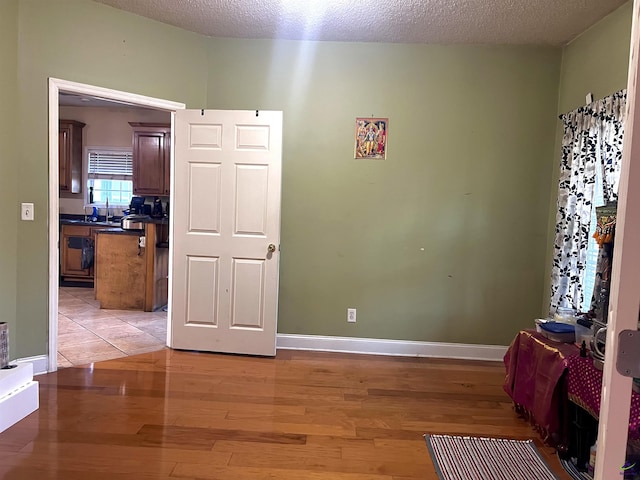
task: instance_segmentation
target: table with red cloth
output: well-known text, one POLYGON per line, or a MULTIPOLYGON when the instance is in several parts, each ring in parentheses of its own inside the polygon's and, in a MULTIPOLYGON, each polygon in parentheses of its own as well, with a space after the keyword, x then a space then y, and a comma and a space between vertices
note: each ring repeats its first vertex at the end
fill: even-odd
POLYGON ((569 357, 579 355, 579 349, 573 344, 554 342, 549 340, 534 330, 522 330, 514 339, 504 357, 506 375, 503 387, 507 394, 512 398, 517 412, 529 420, 542 437, 543 441, 562 450, 566 450, 568 441, 567 383, 565 374, 569 364, 569 357))
MULTIPOLYGON (((503 387, 514 403, 516 410, 533 424, 545 442, 563 451, 567 449, 569 440, 568 401, 578 405, 596 419, 598 419, 601 398, 602 372, 595 367, 590 356, 581 357, 579 348, 574 343, 561 343, 550 340, 534 330, 523 330, 518 333, 505 354, 504 361, 506 369, 506 375, 503 387)), ((633 392, 632 396, 629 427, 629 440, 640 440, 640 394, 633 392)))

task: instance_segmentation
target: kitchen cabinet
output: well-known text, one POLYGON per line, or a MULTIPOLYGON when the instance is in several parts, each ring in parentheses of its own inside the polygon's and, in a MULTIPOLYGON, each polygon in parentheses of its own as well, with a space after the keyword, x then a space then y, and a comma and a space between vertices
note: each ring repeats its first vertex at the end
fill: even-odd
POLYGON ((166 196, 170 195, 170 159, 171 137, 171 126, 167 124, 142 123, 130 122, 133 132, 132 146, 133 150, 133 194, 143 196, 153 196, 157 195, 166 196))
POLYGON ((95 236, 95 231, 99 228, 80 225, 62 225, 60 240, 60 273, 62 280, 93 282, 94 278, 94 270, 92 265, 90 268, 82 268, 82 250, 81 245, 86 241, 93 244, 95 236))
POLYGON ((64 192, 77 194, 82 192, 82 153, 83 146, 82 131, 85 125, 84 123, 72 120, 59 120, 59 188, 60 192, 64 192))

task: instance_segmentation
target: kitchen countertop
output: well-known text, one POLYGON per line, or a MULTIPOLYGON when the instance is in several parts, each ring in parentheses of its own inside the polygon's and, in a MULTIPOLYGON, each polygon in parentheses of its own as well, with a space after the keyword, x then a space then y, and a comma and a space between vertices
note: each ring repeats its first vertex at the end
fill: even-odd
MULTIPOLYGON (((59 220, 61 225, 69 225, 90 226, 121 227, 121 217, 113 217, 116 219, 109 222, 107 222, 104 216, 98 217, 98 221, 94 222, 89 220, 85 220, 85 215, 61 214, 59 220)), ((165 217, 161 218, 151 218, 142 220, 142 223, 164 224, 168 224, 168 218, 165 217)))
POLYGON ((115 227, 121 225, 121 221, 113 222, 100 221, 96 222, 70 219, 60 219, 60 225, 67 225, 90 226, 96 226, 115 227))
POLYGON ((101 234, 110 234, 125 235, 140 236, 144 236, 144 231, 140 230, 123 230, 122 228, 110 227, 106 227, 95 230, 96 233, 101 234))
POLYGON ((142 221, 144 222, 142 223, 164 224, 168 224, 169 223, 169 219, 167 217, 164 217, 160 218, 150 218, 142 221))
POLYGON ((97 217, 99 221, 94 222, 89 220, 85 215, 64 214, 60 214, 59 221, 61 225, 68 225, 91 226, 120 226, 121 224, 120 217, 115 217, 115 219, 109 222, 107 222, 104 216, 97 217))

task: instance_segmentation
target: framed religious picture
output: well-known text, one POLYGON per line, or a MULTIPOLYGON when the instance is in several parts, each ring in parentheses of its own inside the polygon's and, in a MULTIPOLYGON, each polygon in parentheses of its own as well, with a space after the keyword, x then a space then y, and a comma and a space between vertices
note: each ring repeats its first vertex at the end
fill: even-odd
POLYGON ((388 118, 358 117, 355 122, 355 139, 354 158, 359 159, 386 159, 387 148, 388 144, 388 118))

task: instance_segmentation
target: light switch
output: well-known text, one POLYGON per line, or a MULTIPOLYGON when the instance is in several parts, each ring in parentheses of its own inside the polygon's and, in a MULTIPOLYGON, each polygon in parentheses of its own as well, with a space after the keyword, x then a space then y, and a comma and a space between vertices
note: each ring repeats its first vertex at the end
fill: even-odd
POLYGON ((32 203, 22 203, 21 206, 21 219, 24 220, 29 221, 33 221, 34 219, 34 204, 32 203))

